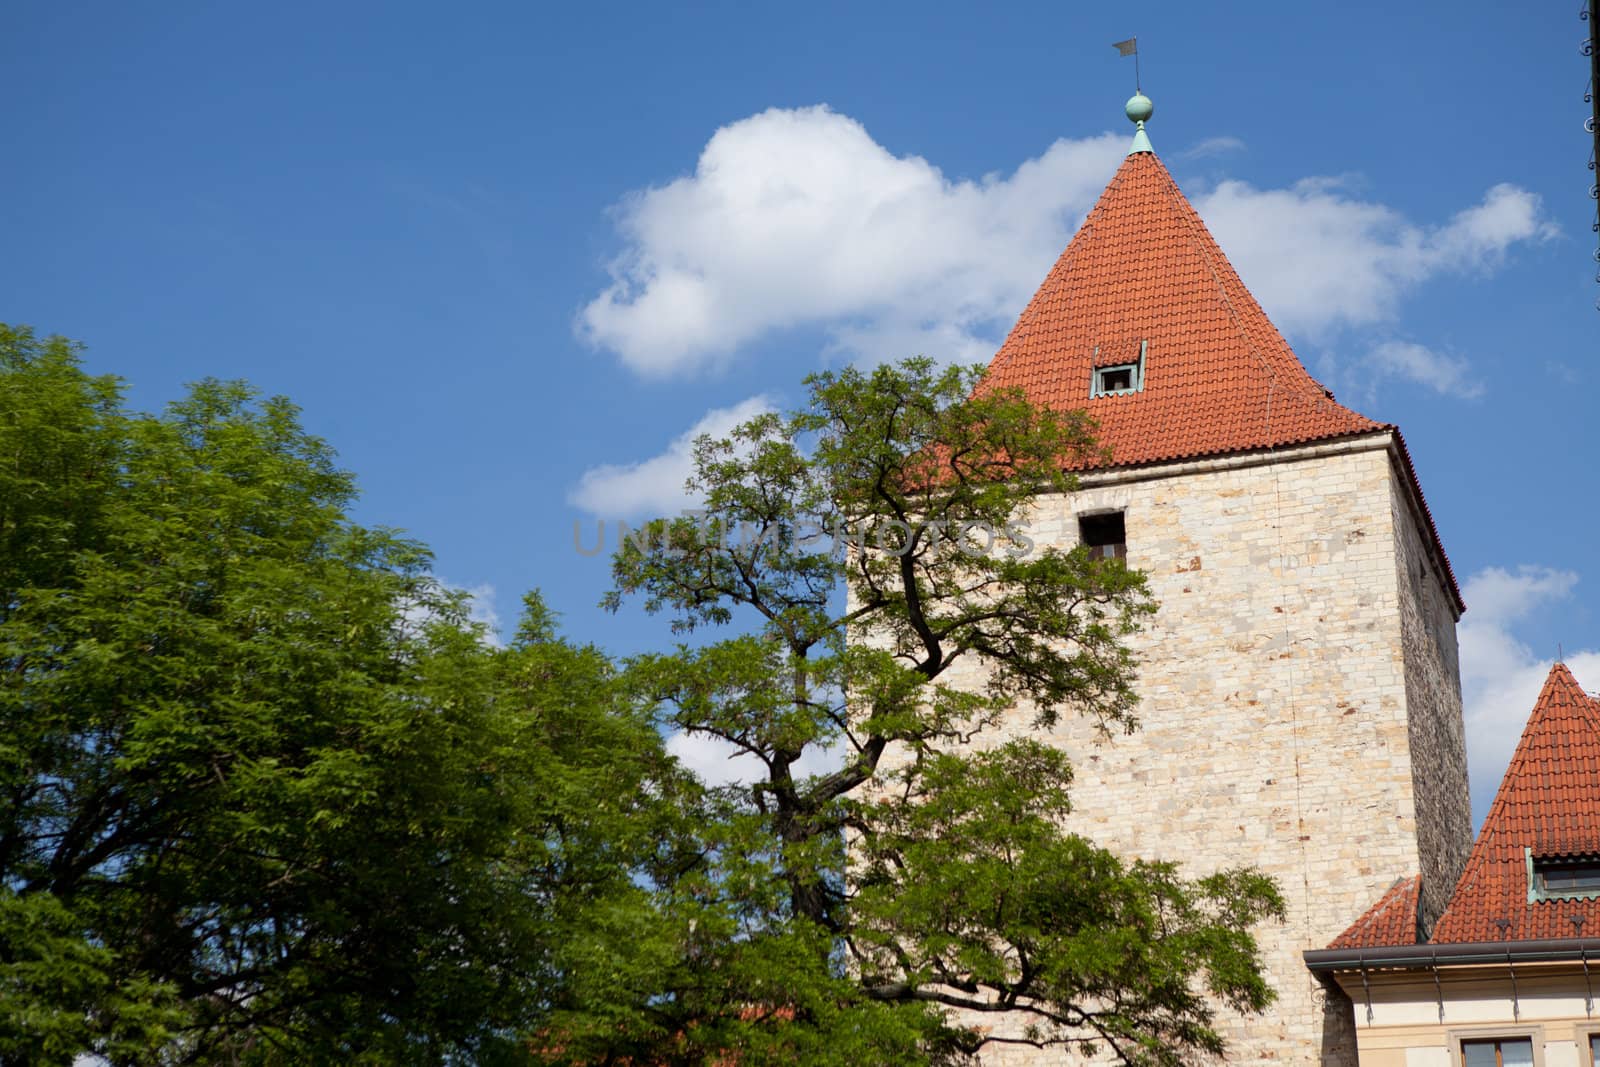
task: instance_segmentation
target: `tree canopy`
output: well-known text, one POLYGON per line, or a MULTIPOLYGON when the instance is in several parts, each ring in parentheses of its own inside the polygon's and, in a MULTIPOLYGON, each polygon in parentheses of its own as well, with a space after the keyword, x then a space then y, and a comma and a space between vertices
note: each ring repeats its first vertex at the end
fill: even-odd
POLYGON ((428 550, 395 531, 353 523, 354 482, 284 398, 262 398, 241 382, 202 381, 160 415, 128 411, 116 379, 87 375, 71 342, 0 325, 0 1062, 67 1063, 87 1052, 115 1063, 956 1063, 1000 1042, 1109 1050, 1130 1064, 1178 1064, 1220 1047, 1214 1004, 1255 1012, 1270 1002, 1250 928, 1282 912, 1271 882, 1246 869, 1189 877, 1173 863, 1127 860, 1071 831, 1069 755, 1032 739, 1028 726, 1085 715, 1110 736, 1136 728, 1136 664, 1126 641, 1153 609, 1141 576, 1117 562, 1031 543, 1029 509, 1073 484, 1062 463, 1094 449, 1090 424, 925 362, 814 376, 806 406, 696 443, 694 485, 704 512, 656 520, 616 554, 608 605, 665 613, 682 644, 621 663, 558 635, 553 613, 533 594, 508 645, 469 621, 465 597, 432 578, 428 550), (721 739, 762 768, 754 781, 710 788, 682 770, 662 740, 678 730, 721 739))
POLYGON ((1249 928, 1283 910, 1272 883, 1247 869, 1186 879, 1172 862, 1129 861, 1069 830, 1069 757, 1029 736, 1064 713, 1087 716, 1109 735, 1136 728, 1135 661, 1125 641, 1153 609, 1142 576, 1116 561, 1033 543, 1026 530, 1031 507, 1075 486, 1065 469, 1095 448, 1085 416, 1035 408, 1020 393, 983 388, 980 372, 913 362, 812 376, 804 409, 752 418, 725 438, 699 441, 691 487, 705 500, 703 514, 658 520, 616 554, 610 607, 633 597, 704 641, 633 661, 628 673, 666 728, 715 737, 760 762, 755 782, 711 791, 696 854, 659 893, 681 925, 694 964, 658 983, 647 1006, 652 1028, 739 1046, 741 1062, 803 1054, 807 1061, 953 1060, 999 1042, 1109 1051, 1128 1063, 1177 1064, 1221 1048, 1212 1004, 1257 1012, 1271 1000, 1249 928), (838 767, 806 776, 798 770, 820 749, 837 754, 838 767), (813 1032, 826 1035, 825 1047, 800 1044, 813 1032))
POLYGON ((628 703, 605 656, 558 640, 545 607, 533 597, 512 645, 496 651, 467 619, 462 597, 432 581, 421 545, 348 520, 354 484, 283 399, 261 400, 242 384, 204 381, 159 417, 125 411, 116 381, 85 375, 69 342, 0 327, 0 1062, 64 1063, 87 1051, 117 1062, 494 1062, 528 1057, 526 1039, 560 997, 589 914, 649 903, 632 876, 663 834, 652 821, 676 779, 648 717, 628 703))

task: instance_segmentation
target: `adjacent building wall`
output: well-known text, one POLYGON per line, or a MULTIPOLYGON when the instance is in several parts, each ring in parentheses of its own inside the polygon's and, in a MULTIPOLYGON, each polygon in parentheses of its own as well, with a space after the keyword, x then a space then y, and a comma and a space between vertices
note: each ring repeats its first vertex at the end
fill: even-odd
POLYGON ((1440 968, 1437 985, 1432 970, 1369 972, 1364 986, 1359 973, 1339 973, 1338 980, 1353 1000, 1360 1047, 1360 1067, 1461 1067, 1461 1040, 1527 1036, 1535 1049, 1536 1067, 1600 1067, 1591 1061, 1589 1038, 1600 1033, 1600 1016, 1589 994, 1595 975, 1586 976, 1577 962, 1554 964, 1517 964, 1515 983, 1505 965, 1440 968))

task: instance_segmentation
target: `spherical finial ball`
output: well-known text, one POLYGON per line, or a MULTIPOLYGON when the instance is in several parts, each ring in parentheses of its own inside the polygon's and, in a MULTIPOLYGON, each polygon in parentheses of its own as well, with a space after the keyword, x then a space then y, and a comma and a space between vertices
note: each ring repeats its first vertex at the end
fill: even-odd
POLYGON ((1148 120, 1153 113, 1153 102, 1141 92, 1128 100, 1125 106, 1125 112, 1129 120, 1136 123, 1148 120))

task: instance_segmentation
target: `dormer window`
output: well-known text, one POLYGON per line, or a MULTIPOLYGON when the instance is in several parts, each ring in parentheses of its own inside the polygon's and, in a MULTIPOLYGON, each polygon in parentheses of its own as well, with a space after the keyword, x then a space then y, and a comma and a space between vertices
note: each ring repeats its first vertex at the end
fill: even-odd
POLYGON ((1600 855, 1562 856, 1542 857, 1533 855, 1531 850, 1525 850, 1529 879, 1529 902, 1554 899, 1579 899, 1600 898, 1600 855))
MULTIPOLYGON (((1147 341, 1140 341, 1137 361, 1132 362, 1102 365, 1097 365, 1093 368, 1091 386, 1091 397, 1114 396, 1137 392, 1143 389, 1147 341)), ((1097 347, 1094 360, 1099 363, 1100 351, 1097 347)))

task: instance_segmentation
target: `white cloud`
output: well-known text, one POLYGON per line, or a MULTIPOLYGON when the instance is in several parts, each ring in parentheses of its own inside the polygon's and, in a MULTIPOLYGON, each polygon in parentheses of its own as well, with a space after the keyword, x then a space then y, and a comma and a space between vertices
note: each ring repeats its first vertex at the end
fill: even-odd
MULTIPOLYGON (((1567 598, 1579 580, 1576 573, 1543 567, 1523 566, 1513 571, 1492 567, 1474 574, 1464 585, 1463 596, 1471 607, 1458 629, 1464 710, 1475 822, 1480 821, 1494 795, 1536 699, 1554 661, 1554 656, 1541 656, 1513 634, 1514 624, 1567 598)), ((1600 651, 1584 650, 1565 654, 1565 661, 1581 683, 1600 684, 1600 651)))
POLYGON ((469 621, 483 625, 486 629, 485 638, 489 644, 500 648, 503 644, 500 634, 501 619, 496 606, 496 591, 493 585, 482 583, 472 586, 450 586, 467 594, 469 601, 469 621))
POLYGON ((1193 202, 1248 286, 1280 328, 1290 333, 1321 335, 1340 328, 1367 325, 1393 318, 1402 295, 1427 279, 1446 272, 1479 273, 1496 267, 1515 244, 1551 238, 1557 231, 1542 215, 1537 195, 1503 182, 1491 188, 1479 204, 1459 212, 1442 226, 1419 226, 1383 204, 1358 199, 1348 193, 1344 179, 1312 178, 1285 189, 1259 189, 1230 179, 1193 202))
MULTIPOLYGON (((984 359, 991 354, 1127 151, 1126 132, 1059 141, 1009 174, 957 181, 920 156, 897 156, 873 140, 861 123, 823 107, 769 110, 720 128, 707 143, 692 174, 628 196, 615 212, 624 251, 611 265, 612 282, 579 313, 575 328, 589 343, 615 352, 641 376, 677 375, 726 363, 739 347, 769 332, 798 325, 827 329, 834 349, 854 357, 895 358, 919 353, 947 360, 984 359)), ((1355 197, 1344 179, 1311 178, 1284 189, 1258 189, 1242 181, 1225 181, 1193 201, 1268 312, 1287 332, 1313 335, 1390 320, 1406 292, 1437 274, 1492 270, 1517 243, 1545 239, 1555 232, 1532 193, 1509 184, 1494 185, 1480 202, 1436 226, 1414 223, 1389 206, 1355 197)), ((1183 156, 1209 156, 1241 147, 1235 138, 1203 140, 1183 156)))
POLYGON ((1218 136, 1205 139, 1178 154, 1181 159, 1195 159, 1211 157, 1245 149, 1245 144, 1241 139, 1231 136, 1218 136))
POLYGON ((616 214, 627 249, 611 266, 613 282, 579 314, 577 329, 590 343, 613 350, 641 375, 670 375, 725 361, 736 347, 773 330, 800 325, 825 325, 839 348, 856 355, 903 357, 919 352, 942 359, 987 357, 1127 151, 1126 133, 1057 142, 1007 176, 990 175, 976 181, 953 180, 920 156, 894 156, 854 120, 821 106, 792 110, 772 109, 719 129, 706 146, 692 175, 630 196, 616 214))
MULTIPOLYGON (((700 733, 680 732, 667 737, 666 749, 706 784, 713 786, 752 783, 767 776, 765 765, 756 757, 717 737, 700 733)), ((798 779, 834 771, 843 766, 846 746, 842 739, 832 746, 810 745, 804 749, 801 758, 791 767, 791 773, 798 779)))
POLYGON ((1548 601, 1566 597, 1578 583, 1578 576, 1575 572, 1527 565, 1522 565, 1514 573, 1498 567, 1487 568, 1472 575, 1466 584, 1464 598, 1469 594, 1474 613, 1483 621, 1501 625, 1522 620, 1548 601))
POLYGON ((701 435, 724 436, 742 422, 773 409, 766 395, 757 395, 730 407, 710 410, 691 427, 672 441, 662 453, 636 463, 599 465, 586 470, 569 496, 570 504, 602 519, 676 515, 696 504, 685 485, 693 469, 693 447, 695 439, 701 435))
POLYGON ((666 749, 702 781, 708 785, 715 786, 751 783, 764 775, 764 765, 753 755, 739 750, 730 743, 710 735, 680 732, 667 737, 666 749))
POLYGON ((1364 389, 1370 396, 1384 379, 1399 379, 1419 384, 1445 395, 1469 399, 1482 396, 1484 385, 1472 375, 1469 363, 1463 358, 1438 352, 1420 344, 1392 340, 1380 343, 1371 349, 1362 360, 1364 389))
MULTIPOLYGON (((458 585, 444 578, 435 576, 435 580, 446 591, 466 594, 469 621, 484 626, 483 641, 493 647, 504 647, 500 631, 501 620, 496 607, 496 590, 492 585, 485 583, 469 586, 458 585)), ((413 602, 402 606, 401 613, 404 626, 408 629, 422 626, 433 617, 433 613, 426 604, 413 602)))

